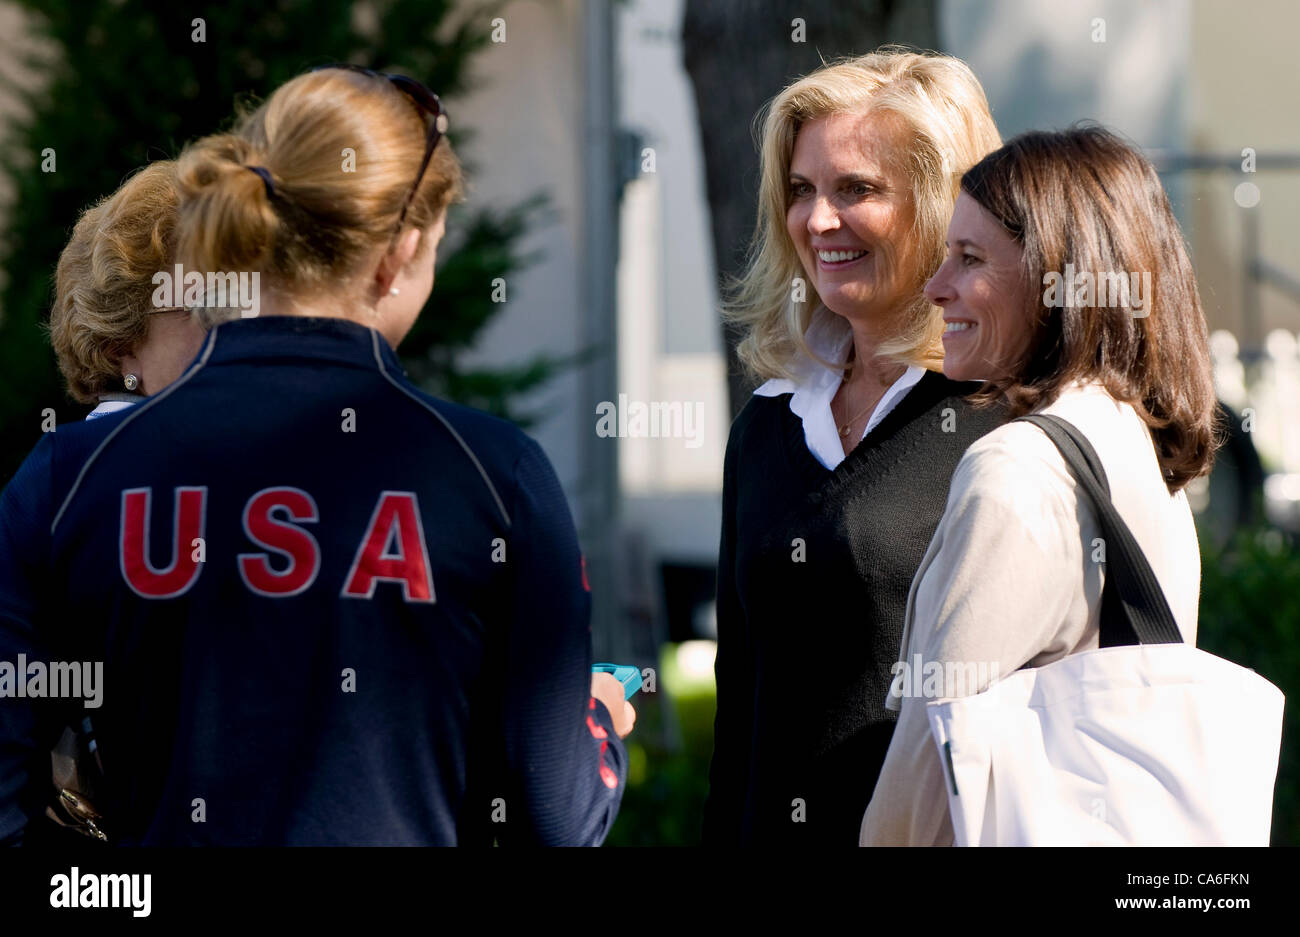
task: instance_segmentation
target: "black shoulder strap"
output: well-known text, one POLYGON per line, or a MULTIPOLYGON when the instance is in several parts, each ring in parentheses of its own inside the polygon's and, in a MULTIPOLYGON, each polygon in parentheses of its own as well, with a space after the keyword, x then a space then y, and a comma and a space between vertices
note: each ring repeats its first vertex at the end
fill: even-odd
POLYGON ((1037 425, 1059 449, 1073 475, 1096 509, 1105 545, 1106 557, 1100 643, 1102 647, 1137 644, 1182 643, 1183 639, 1158 581, 1136 539, 1113 505, 1102 463, 1084 435, 1068 421, 1052 415, 1032 414, 1018 419, 1037 425))

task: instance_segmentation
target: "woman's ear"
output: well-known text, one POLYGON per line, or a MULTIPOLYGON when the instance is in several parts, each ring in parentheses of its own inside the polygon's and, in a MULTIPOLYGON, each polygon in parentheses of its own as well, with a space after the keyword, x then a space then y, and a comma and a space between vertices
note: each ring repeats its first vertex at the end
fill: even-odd
POLYGON ((145 393, 143 386, 144 379, 142 363, 134 354, 129 353, 121 356, 119 360, 119 372, 124 379, 129 374, 134 374, 140 382, 134 390, 136 392, 145 393))
POLYGON ((426 235, 428 242, 428 249, 435 252, 446 231, 446 223, 447 211, 444 209, 435 223, 427 230, 426 235))
POLYGON ((421 232, 415 228, 410 228, 403 233, 381 259, 375 274, 375 286, 377 295, 382 296, 387 294, 394 281, 415 256, 419 245, 421 232))

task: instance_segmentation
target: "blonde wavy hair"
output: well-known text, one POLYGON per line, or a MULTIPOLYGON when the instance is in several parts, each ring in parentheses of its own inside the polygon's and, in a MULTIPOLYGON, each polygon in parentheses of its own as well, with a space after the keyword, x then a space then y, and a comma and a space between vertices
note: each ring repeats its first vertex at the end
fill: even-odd
MULTIPOLYGON (((785 225, 791 194, 789 175, 796 137, 803 123, 836 114, 887 114, 901 122, 910 143, 893 157, 911 179, 915 216, 911 239, 924 254, 918 258, 915 296, 902 313, 902 328, 896 339, 880 344, 876 355, 897 362, 939 370, 942 363, 942 313, 923 296, 924 283, 943 261, 945 236, 963 172, 1001 144, 981 85, 967 64, 953 57, 885 47, 875 52, 831 62, 786 87, 755 117, 762 120, 758 217, 744 273, 730 285, 731 300, 724 306, 724 317, 743 332, 736 352, 752 378, 791 377, 791 363, 800 352, 816 358, 803 339, 812 314, 821 301, 809 284, 805 302, 793 300, 793 280, 807 277, 785 225)), ((843 363, 821 362, 838 369, 843 363)))
POLYGON ((140 170, 112 194, 84 211, 59 259, 55 277, 55 299, 47 329, 70 396, 82 403, 93 403, 104 393, 124 390, 119 361, 146 339, 154 290, 153 275, 171 265, 179 195, 174 161, 157 161, 140 170))
MULTIPOLYGON (((415 181, 426 147, 426 120, 408 97, 386 78, 335 67, 301 74, 282 85, 257 109, 240 115, 232 131, 206 137, 188 145, 177 162, 182 196, 177 238, 177 259, 187 269, 204 273, 259 272, 263 290, 303 297, 336 291, 339 283, 355 275, 375 250, 393 240, 403 204, 415 181), (269 184, 250 166, 268 172, 269 184)), ((440 139, 403 220, 403 228, 429 229, 452 202, 463 198, 463 172, 447 138, 440 139)), ((204 322, 239 316, 238 310, 208 310, 204 322)), ((423 234, 416 257, 425 254, 423 234)))

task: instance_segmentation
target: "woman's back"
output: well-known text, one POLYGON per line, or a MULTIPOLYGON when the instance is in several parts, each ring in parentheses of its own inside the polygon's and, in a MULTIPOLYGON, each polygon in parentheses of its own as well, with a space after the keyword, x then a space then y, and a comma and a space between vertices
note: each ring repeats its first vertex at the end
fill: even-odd
POLYGON ((132 409, 48 437, 51 581, 69 584, 36 634, 59 637, 56 658, 105 661, 105 704, 93 714, 109 788, 102 810, 125 843, 442 843, 490 841, 491 836, 586 841, 602 833, 618 801, 597 763, 575 768, 593 743, 578 713, 546 702, 547 693, 586 695, 589 598, 582 584, 581 557, 562 493, 538 446, 506 422, 422 395, 405 381, 395 354, 376 332, 345 320, 278 317, 230 322, 214 329, 194 365, 171 389, 132 409), (536 770, 540 790, 524 795, 513 789, 504 766, 533 770, 533 752, 550 748, 553 756, 536 770), (511 825, 492 824, 490 801, 499 795, 512 805, 511 825), (531 815, 531 804, 563 792, 566 811, 531 815), (539 695, 523 700, 514 685, 525 670, 539 695))
MULTIPOLYGON (((1199 598, 1200 562, 1197 533, 1185 489, 1171 496, 1159 470, 1150 433, 1131 405, 1116 401, 1097 384, 1066 393, 1043 411, 1064 418, 1078 427, 1090 441, 1103 463, 1115 507, 1132 531, 1157 576, 1186 642, 1195 644, 1199 598)), ((1008 425, 1018 436, 1024 428, 1038 435, 1032 442, 1040 458, 1058 463, 1061 471, 1067 471, 1058 450, 1037 427, 1014 423, 1008 425)), ((1096 520, 1090 504, 1085 507, 1095 531, 1096 520)))

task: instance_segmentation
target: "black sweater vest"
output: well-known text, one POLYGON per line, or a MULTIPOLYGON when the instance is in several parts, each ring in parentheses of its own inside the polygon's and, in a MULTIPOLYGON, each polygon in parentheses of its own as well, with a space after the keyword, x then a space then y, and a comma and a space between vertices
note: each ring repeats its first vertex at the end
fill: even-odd
POLYGON ((752 398, 732 426, 725 459, 723 524, 718 574, 718 708, 704 832, 705 843, 854 845, 897 718, 884 704, 898 656, 909 588, 944 510, 953 471, 968 445, 1006 420, 1001 407, 976 409, 962 399, 980 387, 928 372, 833 472, 821 465, 806 448, 801 420, 789 410, 789 395, 752 398))

